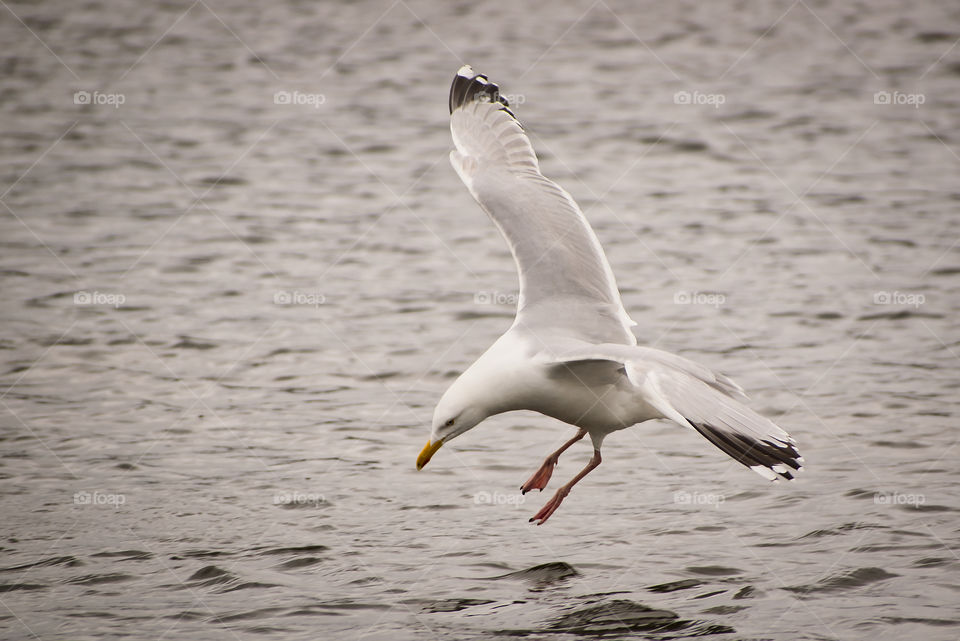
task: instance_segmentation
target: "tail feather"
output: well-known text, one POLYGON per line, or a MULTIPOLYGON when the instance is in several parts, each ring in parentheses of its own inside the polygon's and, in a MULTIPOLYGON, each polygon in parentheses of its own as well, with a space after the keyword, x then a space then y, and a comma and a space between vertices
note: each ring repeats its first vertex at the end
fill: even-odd
POLYGON ((736 461, 752 469, 766 478, 774 481, 777 475, 791 481, 794 477, 787 467, 797 470, 801 469, 803 460, 793 443, 777 444, 770 441, 760 441, 738 433, 716 428, 708 424, 691 422, 694 428, 709 441, 736 461))
POLYGON ((647 394, 647 401, 666 417, 680 424, 694 429, 727 455, 769 480, 785 479, 791 480, 795 477, 790 470, 801 470, 803 462, 794 439, 779 427, 738 400, 723 393, 718 387, 691 377, 683 371, 664 368, 642 371, 628 364, 627 371, 632 380, 638 381, 647 394))

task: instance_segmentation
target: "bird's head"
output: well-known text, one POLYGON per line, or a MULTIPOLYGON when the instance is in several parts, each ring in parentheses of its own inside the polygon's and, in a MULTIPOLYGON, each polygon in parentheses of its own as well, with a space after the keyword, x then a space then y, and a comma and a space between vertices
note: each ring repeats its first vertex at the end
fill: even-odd
POLYGON ((445 393, 436 407, 434 412, 430 439, 419 455, 416 464, 418 470, 423 468, 442 445, 476 426, 490 415, 485 406, 477 402, 476 398, 467 392, 461 378, 456 381, 445 393))

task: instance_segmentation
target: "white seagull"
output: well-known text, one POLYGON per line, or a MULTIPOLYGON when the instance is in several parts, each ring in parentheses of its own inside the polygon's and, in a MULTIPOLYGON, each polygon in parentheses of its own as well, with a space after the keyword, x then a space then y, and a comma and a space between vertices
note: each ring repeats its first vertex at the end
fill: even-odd
POLYGON ((454 151, 450 155, 452 165, 474 198, 501 231, 513 254, 519 272, 520 292, 515 323, 448 387, 435 409, 430 438, 415 462, 420 470, 443 445, 494 415, 515 410, 532 410, 578 427, 577 434, 550 455, 520 490, 545 489, 562 452, 589 433, 595 451, 588 465, 558 491, 531 520, 541 525, 555 512, 574 485, 601 463, 601 444, 608 434, 651 419, 668 419, 699 433, 725 453, 769 480, 793 479, 792 470, 801 470, 802 462, 793 437, 742 402, 746 395, 734 381, 700 364, 655 348, 638 346, 609 265, 600 244, 579 207, 565 190, 541 174, 538 161, 527 135, 493 82, 464 65, 453 80, 449 100, 454 151))

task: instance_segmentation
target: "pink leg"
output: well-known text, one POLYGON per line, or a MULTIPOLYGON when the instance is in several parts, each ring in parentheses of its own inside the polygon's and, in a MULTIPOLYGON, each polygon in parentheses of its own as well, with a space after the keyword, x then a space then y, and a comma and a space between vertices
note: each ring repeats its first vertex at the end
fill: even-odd
POLYGON ((601 455, 599 449, 595 449, 593 456, 585 468, 568 483, 559 488, 552 499, 546 503, 540 511, 533 517, 529 520, 532 522, 536 521, 538 525, 542 525, 559 507, 563 500, 569 493, 574 485, 578 482, 601 463, 601 455))
POLYGON ((579 429, 576 435, 547 457, 541 466, 520 488, 523 494, 534 489, 541 490, 545 488, 552 475, 553 470, 557 463, 560 455, 575 443, 581 439, 587 434, 586 430, 579 429))

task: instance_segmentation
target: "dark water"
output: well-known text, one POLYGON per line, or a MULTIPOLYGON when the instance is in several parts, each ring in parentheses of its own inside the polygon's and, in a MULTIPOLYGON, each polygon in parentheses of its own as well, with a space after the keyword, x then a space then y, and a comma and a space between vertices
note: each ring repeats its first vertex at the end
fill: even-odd
MULTIPOLYGON (((235 3, 11 2, 0 8, 2 137, 0 408, 2 412, 0 634, 3 638, 306 639, 672 638, 765 639, 954 639, 960 636, 957 431, 960 288, 957 211, 960 206, 960 11, 953 3, 574 3, 537 9, 517 3, 235 3), (543 528, 526 523, 548 496, 518 496, 516 488, 572 430, 532 413, 498 417, 446 447, 420 474, 413 467, 441 391, 510 323, 517 280, 506 247, 448 166, 447 89, 453 73, 465 61, 499 82, 533 137, 545 170, 579 199, 606 249, 642 341, 682 353, 733 375, 799 442, 809 467, 796 483, 769 485, 690 433, 658 421, 609 437, 602 464, 543 528)), ((578 445, 562 459, 555 484, 581 468, 589 451, 578 445)))

